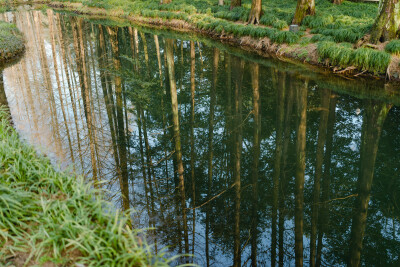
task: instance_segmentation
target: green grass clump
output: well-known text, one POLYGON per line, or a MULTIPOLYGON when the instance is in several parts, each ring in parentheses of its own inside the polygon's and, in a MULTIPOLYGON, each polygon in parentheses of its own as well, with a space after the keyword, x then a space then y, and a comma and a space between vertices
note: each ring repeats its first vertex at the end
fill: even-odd
POLYGON ((332 42, 334 41, 333 37, 329 36, 327 36, 320 34, 316 34, 311 37, 311 42, 315 42, 328 41, 332 42))
POLYGON ((359 48, 354 51, 353 60, 353 64, 359 67, 363 70, 371 71, 375 73, 386 73, 386 71, 390 62, 391 58, 389 54, 383 51, 378 51, 373 49, 367 48, 359 48))
POLYGON ((334 19, 332 15, 325 15, 327 16, 321 15, 316 15, 314 16, 309 16, 305 17, 303 22, 302 24, 311 28, 318 28, 325 27, 330 24, 334 22, 334 19))
POLYGON ((287 31, 276 31, 270 38, 273 42, 280 43, 285 43, 292 44, 297 42, 300 38, 302 33, 301 32, 297 33, 295 33, 287 31))
POLYGON ((391 58, 389 54, 384 51, 380 51, 368 48, 352 49, 349 44, 340 45, 333 42, 324 41, 319 43, 317 47, 320 60, 329 60, 330 65, 337 65, 341 67, 354 66, 363 71, 367 71, 372 72, 376 74, 381 73, 385 73, 390 63, 391 58))
POLYGON ((391 40, 385 47, 385 51, 391 54, 396 54, 394 55, 400 56, 400 40, 391 40))
POLYGON ((239 20, 243 21, 247 21, 249 17, 250 10, 246 8, 242 7, 236 7, 231 10, 230 11, 228 6, 224 6, 226 7, 221 7, 218 9, 216 10, 222 10, 215 13, 214 14, 215 17, 229 20, 233 21, 237 21, 239 20))
POLYGON ((321 34, 325 36, 329 36, 333 38, 334 41, 339 42, 349 42, 354 43, 365 35, 365 32, 361 30, 357 29, 357 32, 352 29, 345 29, 347 28, 341 29, 335 29, 325 28, 327 29, 321 28, 323 29, 316 29, 311 31, 312 33, 321 34))
POLYGON ((30 265, 51 262, 64 266, 71 266, 80 263, 86 266, 167 266, 172 259, 166 259, 163 253, 155 255, 151 247, 138 235, 143 235, 139 230, 131 229, 128 214, 114 213, 111 204, 102 199, 103 192, 96 189, 82 177, 74 177, 55 170, 51 165, 48 159, 37 155, 34 149, 22 142, 15 131, 9 124, 5 109, 0 107, 0 265, 12 264, 12 257, 19 253, 26 253, 30 265))
POLYGON ((287 22, 279 19, 274 22, 272 24, 273 27, 278 29, 281 30, 288 27, 288 26, 287 22))
POLYGON ((0 21, 0 61, 6 60, 11 58, 22 51, 24 48, 24 44, 23 39, 21 34, 14 24, 12 24, 2 21, 0 21))
POLYGON ((350 48, 337 45, 335 43, 326 41, 321 41, 323 42, 318 43, 317 50, 318 48, 318 53, 321 60, 329 59, 331 64, 333 65, 337 65, 341 67, 347 67, 351 62, 352 57, 353 49, 350 48))

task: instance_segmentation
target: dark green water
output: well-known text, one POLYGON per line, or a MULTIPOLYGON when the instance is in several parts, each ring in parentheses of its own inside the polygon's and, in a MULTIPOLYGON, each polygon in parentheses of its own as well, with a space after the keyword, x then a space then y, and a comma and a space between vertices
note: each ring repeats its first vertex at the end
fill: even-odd
POLYGON ((399 98, 394 86, 377 81, 344 79, 330 75, 318 74, 309 69, 244 54, 235 49, 192 36, 153 31, 132 26, 116 27, 109 22, 91 21, 49 11, 21 11, 3 15, 2 19, 16 22, 28 42, 26 54, 18 63, 3 69, 4 90, 14 124, 22 137, 52 159, 60 168, 84 174, 88 180, 103 181, 102 187, 109 190, 108 197, 121 209, 132 208, 135 228, 156 228, 147 232, 157 251, 166 246, 171 254, 194 253, 194 262, 202 266, 249 266, 256 263, 260 266, 292 266, 303 256, 305 266, 310 264, 310 253, 322 266, 341 266, 360 261, 362 266, 400 266, 400 260, 400 119, 399 98))

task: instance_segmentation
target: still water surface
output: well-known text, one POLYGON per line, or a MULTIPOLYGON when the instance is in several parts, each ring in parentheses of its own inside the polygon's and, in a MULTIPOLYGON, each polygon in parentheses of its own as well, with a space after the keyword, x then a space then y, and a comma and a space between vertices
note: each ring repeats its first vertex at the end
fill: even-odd
POLYGON ((304 248, 304 264, 309 265, 311 256, 319 266, 340 266, 361 261, 362 266, 400 266, 400 113, 398 96, 380 82, 347 80, 312 73, 312 71, 270 60, 254 60, 228 47, 195 37, 148 30, 132 26, 118 27, 109 22, 96 21, 48 11, 22 11, 0 15, 2 19, 15 22, 26 38, 27 50, 21 61, 2 70, 1 101, 9 105, 14 125, 22 137, 52 159, 55 166, 80 173, 110 191, 107 195, 119 209, 135 209, 132 218, 137 228, 155 228, 147 232, 157 251, 166 246, 172 254, 193 253, 195 262, 201 266, 249 266, 256 263, 260 266, 292 266, 301 259, 301 247, 304 248), (362 97, 355 96, 361 89, 362 97))

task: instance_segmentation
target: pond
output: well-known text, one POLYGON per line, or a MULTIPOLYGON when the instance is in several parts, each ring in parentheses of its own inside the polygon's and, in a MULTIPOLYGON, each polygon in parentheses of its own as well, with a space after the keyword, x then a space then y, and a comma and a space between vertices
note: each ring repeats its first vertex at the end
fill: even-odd
POLYGON ((59 13, 50 10, 32 11, 21 10, 0 15, 1 19, 15 22, 25 36, 27 49, 21 61, 2 69, 0 100, 9 106, 13 122, 21 137, 51 159, 54 165, 61 170, 82 174, 101 188, 107 189, 106 196, 121 210, 134 209, 131 214, 133 225, 146 231, 157 252, 166 247, 169 254, 194 254, 190 260, 201 266, 263 266, 293 266, 302 259, 307 266, 313 258, 317 265, 340 266, 360 261, 363 266, 400 266, 400 100, 396 87, 376 80, 346 79, 321 71, 270 59, 264 59, 198 36, 144 28, 122 22, 118 26, 114 22, 59 13))

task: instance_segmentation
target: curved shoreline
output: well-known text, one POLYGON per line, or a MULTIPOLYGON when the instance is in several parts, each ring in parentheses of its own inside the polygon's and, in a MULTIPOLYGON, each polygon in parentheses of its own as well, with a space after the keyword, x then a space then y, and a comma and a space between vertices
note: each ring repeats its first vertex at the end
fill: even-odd
POLYGON ((238 37, 232 34, 219 33, 213 30, 206 30, 200 29, 195 25, 186 21, 178 19, 172 19, 154 18, 137 15, 127 15, 124 10, 115 9, 107 10, 103 8, 90 7, 86 6, 81 3, 63 2, 47 2, 43 1, 38 3, 46 4, 50 7, 56 10, 71 12, 82 15, 86 15, 97 16, 114 20, 122 19, 137 24, 155 28, 168 29, 180 32, 193 32, 198 33, 210 38, 236 47, 240 47, 242 50, 250 52, 266 58, 276 58, 283 61, 311 66, 326 70, 335 75, 346 76, 355 78, 360 76, 383 79, 393 81, 400 81, 400 58, 392 54, 390 63, 385 73, 379 72, 373 73, 362 70, 352 65, 344 66, 340 66, 332 64, 327 60, 320 61, 317 49, 317 43, 311 43, 304 46, 297 44, 289 45, 285 43, 281 44, 272 42, 268 37, 258 38, 254 38, 250 36, 244 36, 238 37))
POLYGON ((400 57, 394 55, 390 55, 390 62, 385 72, 379 71, 370 72, 349 64, 340 66, 331 63, 329 59, 321 60, 318 51, 318 43, 310 43, 303 45, 298 43, 290 45, 285 43, 280 44, 272 42, 270 38, 266 37, 255 38, 247 35, 238 37, 233 34, 218 33, 214 30, 206 30, 198 28, 195 24, 179 19, 166 19, 158 17, 154 18, 141 15, 130 15, 129 12, 116 8, 108 9, 86 6, 79 2, 64 2, 44 0, 29 0, 25 2, 20 0, 15 0, 11 5, 27 5, 42 4, 59 11, 65 11, 83 15, 96 16, 113 20, 118 20, 123 19, 132 23, 155 28, 168 29, 179 32, 192 32, 200 34, 217 41, 237 47, 245 51, 250 52, 265 58, 276 58, 283 61, 321 69, 336 75, 356 78, 361 76, 388 81, 400 81, 400 57))

